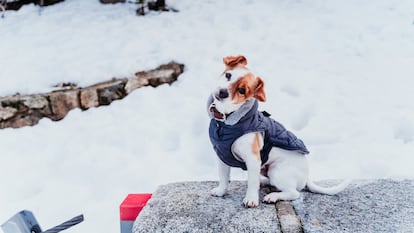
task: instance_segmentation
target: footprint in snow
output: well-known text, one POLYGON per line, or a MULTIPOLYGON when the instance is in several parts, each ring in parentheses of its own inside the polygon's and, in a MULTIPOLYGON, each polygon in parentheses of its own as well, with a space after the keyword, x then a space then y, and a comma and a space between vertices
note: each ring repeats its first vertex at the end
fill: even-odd
POLYGON ((292 120, 292 126, 294 130, 299 131, 305 128, 309 123, 311 118, 312 118, 314 110, 313 106, 306 106, 297 114, 295 116, 292 120))
POLYGON ((399 124, 394 130, 394 138, 398 140, 402 140, 405 143, 409 143, 414 141, 414 124, 411 123, 406 120, 401 120, 399 124))
POLYGON ((300 95, 300 91, 296 88, 292 86, 286 85, 282 87, 281 88, 280 90, 285 93, 293 97, 299 97, 300 95))

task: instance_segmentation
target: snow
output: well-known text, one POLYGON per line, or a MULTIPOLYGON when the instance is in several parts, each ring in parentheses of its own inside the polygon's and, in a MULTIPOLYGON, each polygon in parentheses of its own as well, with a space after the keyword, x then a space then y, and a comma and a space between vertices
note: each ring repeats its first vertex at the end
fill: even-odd
MULTIPOLYGON (((413 162, 414 146, 413 69, 414 53, 414 2, 410 0, 364 2, 353 0, 254 1, 250 0, 166 1, 180 13, 152 13, 144 17, 135 16, 135 4, 102 5, 98 1, 70 0, 42 9, 30 4, 15 12, 6 12, 5 18, 0 20, 0 96, 11 95, 17 92, 24 94, 50 91, 53 85, 62 82, 73 82, 85 86, 114 77, 123 77, 173 60, 186 64, 186 70, 173 85, 139 89, 124 99, 108 106, 85 111, 75 110, 59 123, 44 119, 37 126, 18 129, 5 129, 0 131, 0 224, 22 209, 32 210, 44 230, 81 213, 85 214, 85 222, 65 232, 119 232, 119 205, 128 193, 153 192, 158 185, 179 181, 202 180, 217 180, 216 159, 208 138, 208 119, 205 108, 207 97, 223 69, 222 56, 244 54, 253 72, 265 80, 268 101, 260 106, 302 139, 311 152, 309 156, 312 179, 414 178, 413 162)), ((233 179, 244 179, 246 174, 239 170, 233 170, 233 179)))

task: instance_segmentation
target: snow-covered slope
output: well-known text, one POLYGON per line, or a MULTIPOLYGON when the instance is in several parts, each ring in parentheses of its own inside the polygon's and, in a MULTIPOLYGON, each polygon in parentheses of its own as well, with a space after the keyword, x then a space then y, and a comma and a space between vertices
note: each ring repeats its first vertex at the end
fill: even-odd
MULTIPOLYGON (((205 102, 216 79, 223 69, 222 56, 242 54, 248 58, 250 68, 265 80, 268 101, 260 106, 305 141, 310 151, 311 176, 314 180, 332 178, 414 178, 413 160, 414 148, 414 82, 412 78, 414 74, 414 2, 410 0, 392 1, 334 1, 314 0, 293 1, 211 0, 207 1, 169 0, 169 4, 180 10, 179 13, 153 13, 144 17, 136 17, 134 4, 101 5, 97 0, 68 0, 62 3, 42 9, 29 5, 16 12, 6 12, 6 17, 0 21, 0 95, 45 92, 58 82, 75 82, 83 86, 114 77, 122 77, 173 60, 186 64, 186 71, 173 86, 139 89, 123 100, 115 102, 109 106, 86 111, 74 110, 61 122, 42 120, 39 125, 16 130, 12 129, 0 130, 0 223, 22 209, 32 209, 44 230, 80 213, 85 214, 85 222, 66 232, 119 232, 118 207, 127 193, 152 192, 158 185, 176 181, 217 179, 215 157, 208 138, 208 118, 205 111, 205 102)), ((245 173, 235 169, 233 179, 244 179, 245 173)))

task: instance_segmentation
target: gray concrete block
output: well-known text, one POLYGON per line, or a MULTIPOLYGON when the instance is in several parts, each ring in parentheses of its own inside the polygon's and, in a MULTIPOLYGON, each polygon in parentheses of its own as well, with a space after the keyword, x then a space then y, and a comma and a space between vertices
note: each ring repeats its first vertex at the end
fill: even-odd
MULTIPOLYGON (((333 196, 323 195, 306 192, 302 192, 300 200, 291 201, 295 209, 302 221, 305 232, 315 233, 316 232, 326 233, 333 232, 377 232, 414 233, 414 181, 410 180, 394 181, 396 180, 368 180, 366 181, 356 181, 345 190, 338 194, 333 196)), ((321 185, 331 185, 335 183, 334 181, 325 181, 317 183, 321 185)))
MULTIPOLYGON (((353 182, 349 187, 339 194, 331 196, 302 191, 300 199, 289 202, 277 202, 279 219, 276 215, 275 205, 268 205, 261 203, 258 208, 247 209, 242 206, 242 202, 246 189, 246 182, 231 181, 229 193, 225 197, 221 198, 210 196, 209 192, 218 182, 191 182, 171 184, 160 187, 155 193, 135 222, 133 233, 149 232, 281 232, 279 224, 285 232, 301 232, 300 223, 302 223, 304 233, 361 232, 367 233, 376 232, 414 233, 414 180, 359 180, 353 182), (290 207, 290 202, 293 206, 294 210, 290 207), (295 211, 299 218, 295 218, 295 211)), ((340 181, 329 180, 316 183, 324 187, 334 185, 340 181)), ((266 187, 261 190, 261 199, 263 198, 266 187)))
MULTIPOLYGON (((279 223, 277 219, 275 207, 273 204, 265 204, 261 203, 259 207, 247 209, 242 204, 246 189, 246 182, 236 181, 232 181, 229 186, 229 193, 223 197, 215 197, 210 195, 209 191, 219 183, 215 182, 190 182, 170 184, 159 187, 136 220, 132 232, 136 233, 159 232, 195 232, 199 233, 212 232, 277 232, 281 232, 279 228, 279 223)), ((264 194, 262 190, 261 197, 262 199, 264 194)))

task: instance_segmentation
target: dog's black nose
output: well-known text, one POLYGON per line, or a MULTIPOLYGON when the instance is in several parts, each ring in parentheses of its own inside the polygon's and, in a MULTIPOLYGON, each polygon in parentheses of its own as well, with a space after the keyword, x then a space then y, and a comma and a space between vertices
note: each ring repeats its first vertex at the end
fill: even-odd
POLYGON ((227 98, 229 95, 228 90, 225 88, 221 89, 220 88, 218 95, 219 98, 222 99, 227 98))

